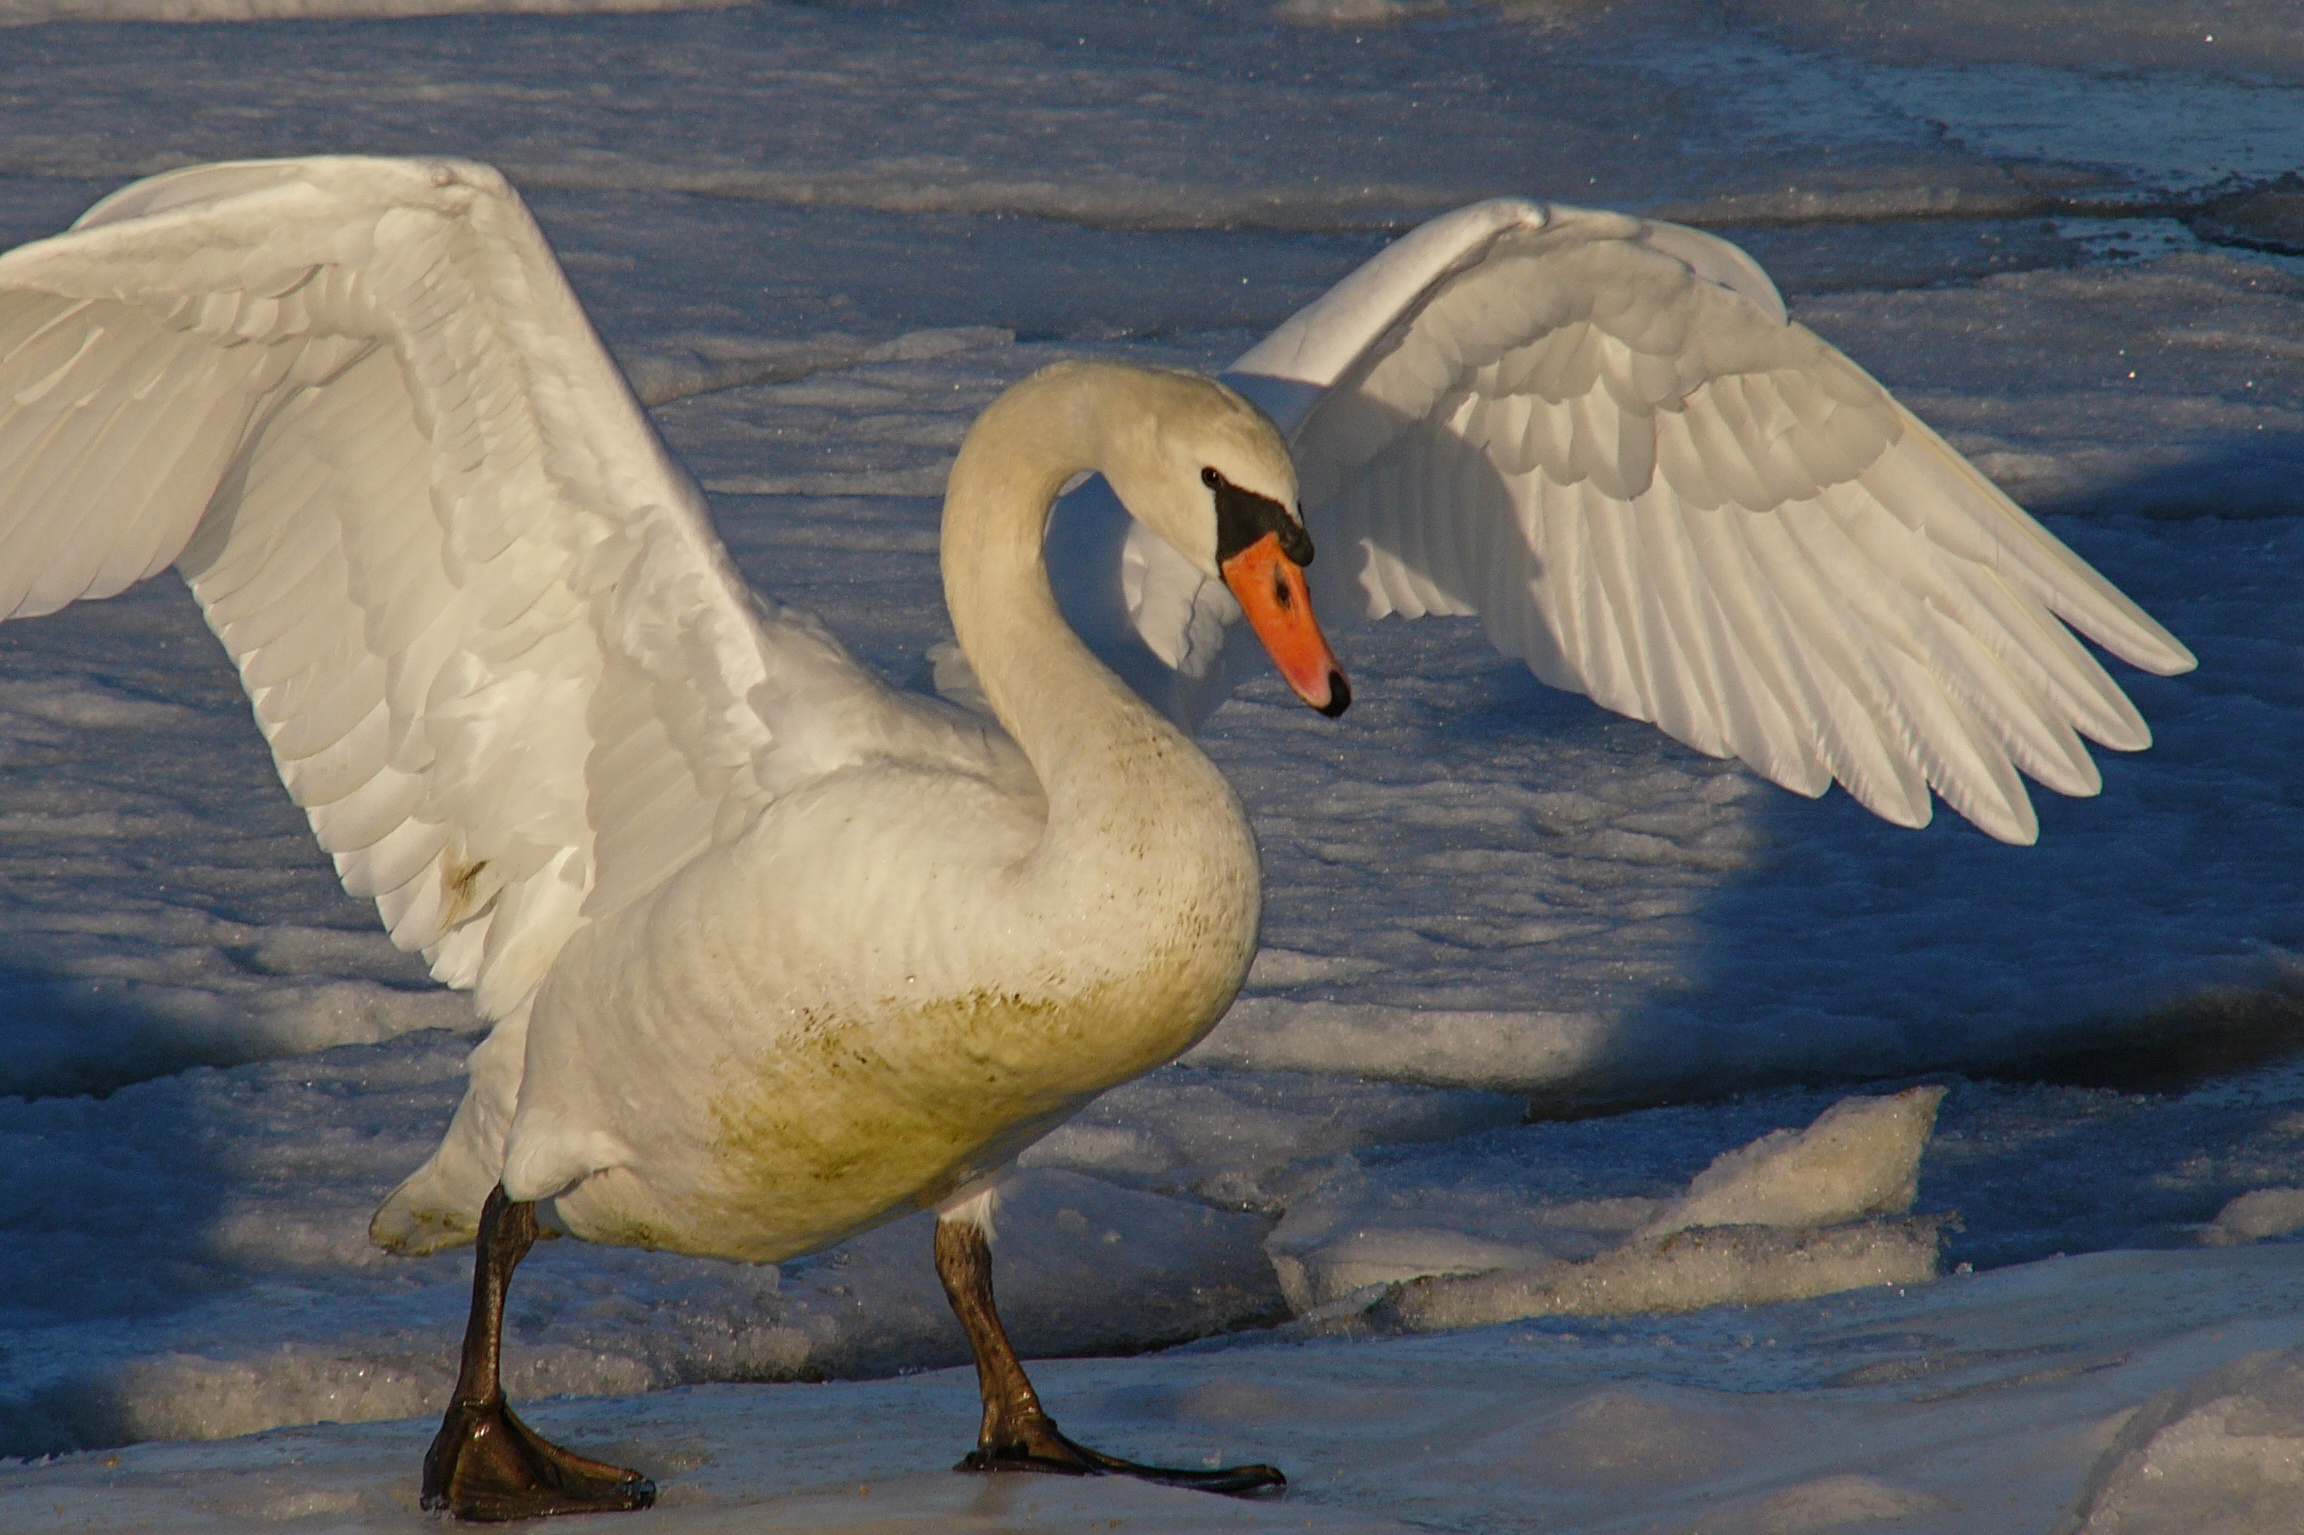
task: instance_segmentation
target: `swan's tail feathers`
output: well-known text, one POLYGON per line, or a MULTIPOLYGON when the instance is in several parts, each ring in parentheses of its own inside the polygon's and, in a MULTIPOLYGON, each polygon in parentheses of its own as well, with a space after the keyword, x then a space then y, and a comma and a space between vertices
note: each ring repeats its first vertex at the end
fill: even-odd
POLYGON ((478 1177, 467 1159, 451 1156, 452 1145, 445 1145, 380 1204, 369 1224, 369 1237, 376 1246, 401 1255, 418 1256, 469 1243, 475 1238, 481 1207, 494 1182, 493 1176, 478 1177))
POLYGON ((525 1005, 498 1023, 467 1061, 469 1084, 446 1135, 432 1156, 381 1203, 368 1225, 371 1242, 386 1250, 415 1257, 474 1241, 482 1205, 501 1178, 508 1132, 523 1073, 528 1009, 525 1005))

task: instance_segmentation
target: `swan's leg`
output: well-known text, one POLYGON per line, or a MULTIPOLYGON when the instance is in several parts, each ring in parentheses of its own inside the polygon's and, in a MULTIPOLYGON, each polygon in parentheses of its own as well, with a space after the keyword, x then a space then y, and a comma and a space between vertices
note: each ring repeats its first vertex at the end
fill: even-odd
POLYGON ((974 1219, 945 1217, 935 1227, 935 1260, 944 1288, 971 1342, 984 1403, 978 1447, 954 1468, 972 1472, 1024 1471, 1079 1475, 1118 1473, 1165 1484, 1231 1494, 1255 1493, 1284 1487, 1286 1479, 1278 1469, 1263 1464, 1200 1470, 1139 1465, 1083 1446, 1063 1435, 1043 1408, 1012 1347, 995 1308, 989 1243, 982 1227, 974 1219))
POLYGON ((655 1485, 640 1474, 578 1456, 547 1442, 519 1420, 508 1407, 501 1388, 499 1365, 504 1299, 513 1270, 538 1237, 533 1204, 510 1201, 500 1184, 486 1200, 478 1227, 473 1302, 455 1394, 424 1463, 421 1506, 467 1520, 498 1521, 569 1513, 641 1509, 654 1503, 655 1485))

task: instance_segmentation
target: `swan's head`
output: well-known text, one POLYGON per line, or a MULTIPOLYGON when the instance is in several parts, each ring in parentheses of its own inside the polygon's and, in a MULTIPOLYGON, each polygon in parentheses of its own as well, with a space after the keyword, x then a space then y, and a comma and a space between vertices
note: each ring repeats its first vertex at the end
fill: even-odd
POLYGON ((1332 718, 1350 705, 1350 685, 1316 622, 1303 570, 1315 553, 1301 516, 1295 470, 1284 437, 1265 412, 1225 385, 1199 375, 1147 371, 1137 426, 1118 433, 1125 447, 1104 465, 1106 478, 1130 513, 1168 541, 1204 574, 1226 584, 1288 685, 1308 704, 1332 718))

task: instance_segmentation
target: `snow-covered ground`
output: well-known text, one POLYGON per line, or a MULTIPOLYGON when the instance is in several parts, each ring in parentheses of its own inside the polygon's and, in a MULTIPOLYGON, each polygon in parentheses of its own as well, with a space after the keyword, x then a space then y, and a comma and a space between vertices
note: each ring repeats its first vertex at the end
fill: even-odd
MULTIPOLYGON (((2304 840, 2292 762, 2304 751, 2304 261, 2261 247, 2303 247, 2304 41, 2284 0, 2202 7, 2198 28, 2160 4, 1732 0, 761 5, 680 13, 152 24, 287 9, 133 0, 0 0, 0 129, 0 244, 49 233, 123 178, 191 160, 336 150, 462 153, 512 172, 756 584, 818 612, 869 661, 908 678, 945 635, 933 547, 942 468, 975 409, 1047 359, 1089 353, 1218 367, 1418 216, 1505 191, 1698 221, 1748 245, 1797 314, 1880 377, 2200 653, 2191 677, 2123 676, 2158 744, 2106 763, 2101 798, 2041 803, 2041 845, 2006 849, 1955 820, 1899 832, 1835 794, 1812 805, 1532 681, 1457 622, 1364 625, 1340 635, 1360 702, 1331 724, 1252 686, 1207 736, 1254 811, 1268 866, 1267 948, 1234 1015, 1187 1060, 1113 1094, 1031 1152, 1001 1216, 1002 1297, 1028 1354, 1089 1356, 1039 1367, 1056 1412, 1079 1435, 1134 1454, 1277 1460, 1295 1480, 1284 1502, 1244 1505, 1132 1486, 985 1482, 945 1474, 973 1430, 972 1382, 914 1221, 777 1271, 549 1243, 513 1290, 510 1385, 549 1427, 660 1478, 663 1529, 1212 1528, 2286 1530, 2304 1505, 2304 1387, 2304 1138, 2304 840), (1673 1315, 1591 1316, 1611 1294, 1634 1306, 1749 1301, 1673 1315)), ((448 1383, 470 1260, 385 1258, 361 1234, 372 1202, 425 1153, 456 1099, 470 1019, 341 892, 274 778, 235 684, 182 589, 169 582, 0 632, 0 1085, 0 1454, 64 1457, 0 1468, 8 1528, 414 1527, 414 1463, 448 1383)))

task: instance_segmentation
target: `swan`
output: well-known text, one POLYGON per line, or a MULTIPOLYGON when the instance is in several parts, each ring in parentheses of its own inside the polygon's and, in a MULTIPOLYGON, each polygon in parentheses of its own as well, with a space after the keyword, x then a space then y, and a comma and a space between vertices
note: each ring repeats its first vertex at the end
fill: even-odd
POLYGON ((491 1024, 442 1145, 375 1212, 373 1239, 411 1254, 475 1243, 474 1301, 454 1396, 424 1467, 424 1501, 470 1519, 645 1506, 647 1478, 549 1444, 510 1412, 497 1373, 505 1291, 541 1232, 763 1262, 808 1251, 911 1209, 937 1209, 934 1261, 974 1351, 985 1410, 968 1468, 1120 1473, 1236 1493, 1285 1481, 1265 1465, 1178 1472, 1080 1447, 1055 1428, 1003 1334, 990 1285, 989 1212, 1004 1167, 1094 1095, 1183 1051, 1224 1013, 1253 958, 1260 898, 1255 847, 1236 797, 1186 734, 1236 677, 1242 617, 1304 703, 1339 715, 1351 691, 1312 613, 1473 612, 1537 673, 1812 794, 1837 780, 1891 820, 1925 821, 1932 788, 1996 836, 2036 833, 2016 767, 2069 794, 2097 787, 2079 732, 2124 750, 2148 744, 2143 720, 2060 619, 2145 668, 2179 671, 2190 654, 1833 350, 1789 320, 1761 270, 1731 245, 1676 226, 1507 199, 1450 214, 1401 240, 1236 363, 1227 382, 1107 364, 1061 364, 1015 385, 972 426, 950 474, 941 547, 957 649, 938 661, 939 699, 890 688, 809 617, 747 591, 510 186, 471 162, 337 157, 190 167, 123 187, 58 236, 0 256, 0 618, 46 613, 176 567, 238 668, 282 776, 346 885, 491 1024))
POLYGON ((648 1504, 647 1479, 551 1446, 506 1408, 497 1365, 505 1287, 539 1231, 764 1263, 813 1250, 912 1209, 942 1208, 935 1261, 976 1351, 985 1407, 974 1467, 1114 1471, 1232 1492, 1281 1482, 1267 1466, 1188 1471, 1138 1466, 1070 1442, 1042 1410, 993 1309, 984 1192, 1015 1152, 1093 1097, 1189 1048, 1224 1013, 1254 958, 1261 899, 1256 848, 1238 797, 1187 737, 1094 661, 1060 619, 1040 552, 1048 509, 1067 480, 1091 470, 1238 596, 1304 701, 1334 717, 1350 691, 1313 618, 1300 567, 1310 559, 1285 440, 1245 398, 1193 374, 1062 363, 1013 386, 980 416, 952 467, 942 536, 948 606, 992 719, 888 688, 814 623, 747 593, 509 186, 476 164, 340 160, 193 169, 138 184, 95 208, 69 236, 0 259, 2 613, 40 613, 176 564, 236 662, 284 776, 349 885, 496 1021, 441 1150, 378 1210, 375 1237, 407 1252, 476 1241, 475 1299, 457 1388, 424 1470, 425 1503, 487 1520, 648 1504))

